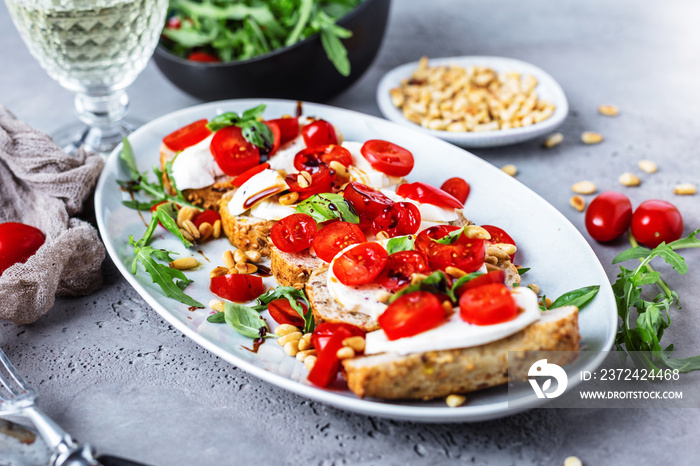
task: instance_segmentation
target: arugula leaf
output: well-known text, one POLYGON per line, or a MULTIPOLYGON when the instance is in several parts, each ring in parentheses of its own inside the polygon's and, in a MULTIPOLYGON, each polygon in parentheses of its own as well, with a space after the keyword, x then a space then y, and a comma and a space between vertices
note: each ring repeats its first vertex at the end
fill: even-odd
POLYGON ((267 309, 268 304, 274 300, 286 298, 289 302, 291 307, 303 318, 305 323, 304 328, 304 333, 311 333, 315 327, 314 319, 310 304, 304 291, 288 286, 279 286, 268 291, 256 299, 258 304, 251 307, 257 311, 261 311, 267 309), (307 310, 305 314, 303 308, 298 301, 302 301, 306 304, 307 310))
POLYGON ((453 244, 460 237, 463 232, 465 228, 466 227, 462 227, 462 228, 453 231, 448 234, 442 238, 438 239, 431 239, 434 241, 441 244, 453 244))
POLYGON ((240 334, 250 338, 255 338, 272 336, 275 334, 267 334, 270 330, 268 324, 260 314, 250 307, 235 303, 227 302, 224 309, 224 316, 225 322, 236 330, 240 334))
POLYGON ((207 321, 211 323, 221 324, 222 323, 226 323, 225 318, 225 313, 223 312, 216 312, 212 314, 211 314, 207 317, 207 321))
POLYGON ((148 211, 149 210, 160 201, 155 201, 143 202, 135 200, 127 200, 122 202, 122 204, 127 207, 136 210, 148 211))
POLYGON ((350 62, 347 56, 347 51, 340 39, 334 28, 325 27, 321 29, 320 36, 322 44, 330 61, 332 62, 340 74, 346 77, 350 75, 351 67, 350 62))
POLYGON ((596 285, 581 288, 567 292, 555 299, 549 309, 553 309, 569 305, 575 306, 580 310, 596 296, 601 286, 596 285))
POLYGON ((126 165, 130 173, 132 180, 138 180, 141 176, 138 170, 132 146, 125 136, 122 141, 123 146, 120 154, 120 158, 126 165))
POLYGON ((387 253, 390 255, 396 252, 413 250, 415 247, 415 237, 412 235, 407 235, 391 238, 387 243, 387 253))
POLYGON ((161 204, 156 210, 155 216, 165 228, 179 239, 186 248, 190 248, 194 245, 184 237, 173 216, 173 211, 176 212, 176 211, 172 203, 161 204))
POLYGON ((315 194, 299 204, 295 207, 296 212, 309 215, 318 223, 338 218, 342 221, 359 224, 359 217, 350 203, 340 194, 326 193, 322 194, 315 194))

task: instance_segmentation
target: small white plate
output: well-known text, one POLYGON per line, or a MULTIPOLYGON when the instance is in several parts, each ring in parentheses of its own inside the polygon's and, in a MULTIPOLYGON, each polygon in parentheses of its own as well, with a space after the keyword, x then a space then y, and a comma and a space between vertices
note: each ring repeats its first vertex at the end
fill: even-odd
POLYGON ((487 56, 463 56, 429 59, 429 66, 449 66, 454 65, 466 68, 472 66, 484 66, 499 72, 513 71, 534 76, 538 82, 536 90, 539 99, 550 101, 557 107, 551 117, 539 123, 525 127, 481 132, 453 132, 427 129, 406 119, 400 110, 392 104, 389 91, 400 86, 402 80, 409 78, 418 66, 418 62, 404 64, 386 73, 379 83, 377 91, 377 100, 379 108, 387 119, 463 147, 474 148, 496 147, 518 143, 549 134, 563 122, 568 113, 568 102, 560 85, 545 71, 531 64, 511 58, 487 56))

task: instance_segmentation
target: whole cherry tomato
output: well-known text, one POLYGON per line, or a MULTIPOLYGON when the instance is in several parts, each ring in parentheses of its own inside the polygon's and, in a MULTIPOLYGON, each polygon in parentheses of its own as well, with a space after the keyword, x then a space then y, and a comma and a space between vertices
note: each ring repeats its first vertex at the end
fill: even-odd
MULTIPOLYGON (((293 309, 288 299, 284 298, 271 301, 268 305, 268 310, 274 321, 281 325, 286 324, 292 325, 298 327, 303 327, 305 323, 304 319, 297 311, 293 309)), ((305 315, 307 309, 306 304, 302 302, 299 302, 305 315)))
POLYGON ((352 206, 360 218, 360 228, 367 231, 371 226, 374 219, 387 207, 394 203, 393 201, 381 192, 363 184, 355 182, 350 182, 343 191, 343 196, 352 206))
POLYGON ((425 291, 416 291, 402 296, 389 305, 385 311, 376 319, 389 340, 395 340, 416 335, 436 327, 446 320, 446 312, 437 296, 425 291))
POLYGON ((324 120, 317 120, 303 127, 302 134, 304 141, 307 147, 312 147, 330 144, 338 144, 338 139, 333 125, 324 120))
POLYGON ((612 241, 622 235, 629 227, 632 216, 632 208, 629 199, 623 194, 611 191, 607 191, 602 193, 592 200, 586 211, 585 218, 585 225, 587 230, 591 237, 597 241, 602 242, 612 241))
POLYGON ((368 140, 363 145, 361 149, 361 153, 374 169, 391 176, 401 177, 409 174, 413 168, 414 164, 414 159, 412 153, 406 149, 393 143, 382 140, 368 140))
POLYGON ((463 179, 458 177, 454 177, 445 181, 441 187, 442 190, 451 195, 461 202, 463 204, 465 203, 469 195, 470 191, 470 185, 463 179))
POLYGON ((218 57, 206 52, 196 51, 190 53, 187 57, 188 60, 197 62, 208 63, 217 63, 222 61, 218 57))
POLYGON ((300 174, 290 174, 284 179, 291 191, 298 192, 301 200, 306 199, 314 194, 330 192, 332 188, 335 178, 335 173, 331 171, 328 165, 324 163, 320 163, 315 167, 308 166, 305 171, 311 175, 311 182, 304 186, 298 182, 300 174))
POLYGON ((215 277, 211 279, 210 287, 210 291, 220 297, 234 302, 241 303, 252 301, 264 293, 265 287, 261 277, 247 274, 228 274, 215 277))
POLYGON ((353 244, 358 244, 366 241, 365 235, 357 225, 347 222, 338 221, 327 225, 319 231, 313 241, 314 250, 317 256, 329 264, 338 253, 347 247, 353 244))
POLYGON ((201 119, 177 130, 163 138, 163 143, 170 149, 176 152, 181 151, 198 143, 207 138, 212 132, 207 128, 208 120, 206 119, 201 119))
POLYGON ((347 338, 354 336, 358 336, 365 337, 365 332, 361 329, 353 325, 345 323, 322 323, 317 326, 312 334, 311 340, 313 345, 317 352, 317 360, 309 374, 308 380, 314 384, 321 387, 326 387, 330 384, 335 381, 340 367, 340 361, 337 356, 337 351, 343 347, 343 341, 347 338))
POLYGON ((517 306, 509 290, 505 285, 497 283, 492 283, 470 289, 463 293, 459 299, 460 315, 463 320, 469 323, 477 325, 490 325, 497 324, 512 320, 518 315, 517 306))
POLYGON ((281 134, 281 143, 284 144, 296 138, 299 134, 299 122, 298 118, 294 117, 290 117, 286 118, 283 118, 268 120, 268 123, 275 123, 279 127, 281 134))
POLYGON ((346 251, 335 259, 333 263, 333 274, 342 284, 350 286, 360 285, 371 283, 381 273, 388 259, 388 254, 385 248, 378 243, 372 242, 364 242, 346 251))
POLYGON ((312 243, 317 231, 317 226, 313 218, 307 214, 296 213, 285 217, 275 223, 271 229, 270 234, 271 239, 274 245, 282 251, 290 253, 294 253, 299 252, 309 247, 312 243))
POLYGON ((638 242, 648 247, 654 248, 663 242, 669 243, 678 239, 682 236, 684 226, 681 214, 675 206, 668 202, 660 200, 648 200, 641 203, 633 213, 631 221, 631 227, 632 233, 638 242))
POLYGON ((409 202, 398 202, 390 205, 383 210, 374 220, 372 224, 372 231, 375 235, 382 231, 391 237, 413 234, 417 232, 420 226, 421 220, 421 215, 419 209, 413 204, 409 202))
POLYGON ((415 250, 410 250, 406 251, 400 251, 389 255, 386 265, 376 280, 377 284, 391 291, 396 291, 404 287, 410 283, 412 273, 419 273, 423 274, 428 273, 430 269, 427 257, 423 252, 415 250))
POLYGON ((232 180, 231 183, 234 186, 240 187, 247 181, 255 175, 261 172, 270 167, 270 163, 263 163, 247 170, 232 180))
POLYGON ((294 165, 297 170, 306 170, 310 167, 316 167, 322 162, 330 165, 331 161, 336 161, 347 167, 353 162, 351 153, 342 146, 335 144, 327 144, 329 145, 318 146, 306 148, 296 154, 294 161, 294 165))
MULTIPOLYGON (((516 246, 516 244, 512 237, 504 230, 498 227, 491 225, 481 225, 492 237, 486 242, 489 244, 496 244, 500 243, 511 244, 516 246)), ((515 253, 509 256, 512 263, 514 261, 515 253)))
POLYGON ((24 263, 45 243, 45 236, 40 230, 32 226, 16 222, 9 222, 0 224, 0 277, 6 269, 17 263, 24 263))
POLYGON ((237 176, 254 167, 260 164, 260 153, 258 147, 247 141, 243 136, 241 128, 234 126, 227 126, 217 131, 212 139, 210 148, 215 160, 223 172, 230 176, 237 176))
POLYGON ((397 189, 396 193, 400 196, 406 198, 422 203, 435 205, 439 207, 460 209, 464 206, 458 199, 442 190, 421 182, 415 182, 400 185, 397 189))
POLYGON ((219 213, 215 211, 210 209, 206 209, 201 212, 197 213, 192 219, 193 224, 198 228, 204 223, 208 223, 213 226, 216 221, 220 221, 221 217, 219 213))

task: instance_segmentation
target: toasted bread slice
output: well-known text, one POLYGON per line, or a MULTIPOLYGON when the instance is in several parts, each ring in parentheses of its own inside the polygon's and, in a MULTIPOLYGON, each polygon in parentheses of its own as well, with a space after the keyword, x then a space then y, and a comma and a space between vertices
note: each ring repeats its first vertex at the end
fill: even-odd
POLYGON ((222 228, 232 245, 244 251, 252 250, 260 252, 265 257, 270 256, 270 248, 268 242, 270 231, 275 222, 248 216, 234 216, 229 213, 228 204, 236 189, 227 192, 222 196, 219 205, 219 212, 221 216, 222 228))
POLYGON ((323 260, 304 251, 299 253, 287 253, 280 250, 276 247, 270 241, 269 248, 271 252, 270 256, 271 260, 271 269, 277 281, 284 286, 292 286, 296 288, 301 289, 314 271, 326 265, 323 260))
MULTIPOLYGON (((385 399, 429 399, 478 390, 503 384, 508 382, 508 351, 577 351, 579 347, 578 310, 572 305, 543 313, 540 321, 509 337, 477 347, 401 355, 394 353, 384 353, 356 358, 342 361, 343 371, 350 390, 360 397, 369 397, 385 399)), ((556 363, 563 364, 574 361, 577 353, 571 353, 571 357, 566 357, 556 363)))

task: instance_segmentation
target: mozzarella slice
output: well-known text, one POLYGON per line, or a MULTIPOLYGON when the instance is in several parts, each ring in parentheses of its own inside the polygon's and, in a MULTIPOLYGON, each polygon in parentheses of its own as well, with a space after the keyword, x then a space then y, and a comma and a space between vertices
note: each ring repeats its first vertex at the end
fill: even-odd
POLYGON ((176 157, 172 165, 172 175, 176 185, 179 190, 192 189, 200 189, 214 184, 217 178, 225 175, 216 162, 210 150, 210 145, 213 134, 202 141, 181 151, 176 157))
POLYGON ((240 215, 260 202, 289 188, 285 181, 277 171, 270 169, 266 169, 252 177, 236 190, 232 198, 228 204, 229 213, 233 216, 240 215))

